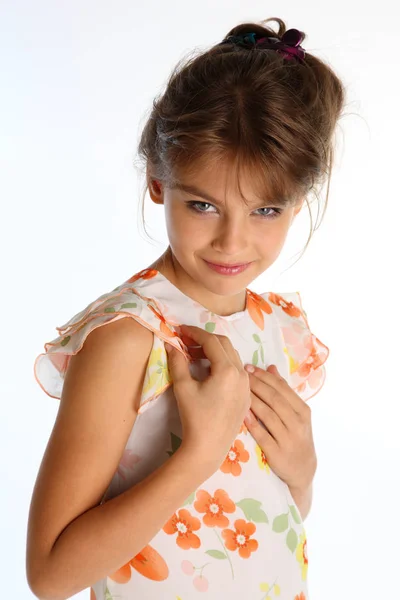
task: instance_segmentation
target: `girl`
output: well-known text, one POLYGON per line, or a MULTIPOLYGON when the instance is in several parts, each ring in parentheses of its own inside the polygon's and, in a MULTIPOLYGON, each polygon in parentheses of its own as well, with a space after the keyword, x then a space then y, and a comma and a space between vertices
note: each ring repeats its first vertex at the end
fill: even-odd
POLYGON ((317 464, 308 403, 323 385, 328 348, 311 331, 298 292, 257 294, 246 287, 277 260, 291 224, 312 191, 330 177, 333 158, 333 135, 344 104, 344 87, 330 68, 301 47, 305 35, 276 18, 278 25, 278 33, 263 25, 245 23, 233 28, 221 42, 174 71, 162 96, 156 100, 141 137, 139 152, 146 165, 147 184, 152 201, 164 205, 169 245, 162 256, 111 291, 100 296, 62 326, 35 361, 35 378, 48 395, 61 400, 57 418, 38 474, 30 509, 27 542, 27 579, 34 594, 41 599, 62 600, 90 586, 90 600, 209 599, 306 600, 308 557, 304 521, 311 505, 312 484, 317 464))

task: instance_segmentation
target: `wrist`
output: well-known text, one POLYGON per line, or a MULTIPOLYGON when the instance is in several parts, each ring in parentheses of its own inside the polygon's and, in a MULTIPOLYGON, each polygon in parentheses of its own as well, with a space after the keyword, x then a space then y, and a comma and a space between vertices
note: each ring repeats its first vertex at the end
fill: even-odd
POLYGON ((291 489, 290 490, 300 494, 300 493, 304 493, 310 489, 311 487, 312 489, 313 481, 313 477, 312 479, 308 479, 301 482, 298 482, 295 484, 287 486, 291 489))
POLYGON ((304 487, 289 487, 289 491, 300 512, 301 516, 304 521, 310 511, 312 503, 313 492, 312 481, 308 486, 304 487))
POLYGON ((184 469, 188 469, 192 472, 197 474, 198 477, 204 477, 205 480, 212 475, 218 468, 222 462, 211 459, 207 460, 205 457, 205 452, 186 445, 183 441, 181 445, 172 457, 177 457, 177 461, 182 463, 184 469))

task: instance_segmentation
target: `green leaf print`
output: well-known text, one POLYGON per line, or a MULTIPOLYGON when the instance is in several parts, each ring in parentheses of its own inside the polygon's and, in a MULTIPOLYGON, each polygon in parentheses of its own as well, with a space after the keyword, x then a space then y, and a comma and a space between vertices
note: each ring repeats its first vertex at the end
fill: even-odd
POLYGON ((259 334, 253 334, 253 338, 257 343, 261 344, 261 340, 259 336, 257 335, 259 334))
POLYGON ((290 528, 290 529, 287 534, 286 539, 286 543, 288 547, 291 550, 292 554, 295 550, 297 546, 298 541, 298 537, 297 534, 293 528, 290 528))
POLYGON ((137 303, 133 302, 129 302, 121 305, 121 309, 126 308, 135 308, 137 307, 137 303))
POLYGON ((122 597, 119 595, 112 595, 107 586, 106 585, 105 596, 105 600, 115 600, 122 597))
POLYGON ((289 508, 291 513, 294 520, 297 524, 301 524, 301 519, 294 505, 289 505, 289 508))
POLYGON ((212 557, 218 559, 227 559, 227 556, 222 552, 218 550, 208 550, 204 553, 206 553, 212 557))
POLYGON ((272 529, 276 532, 281 532, 286 531, 289 525, 288 520, 288 513, 279 515, 274 519, 272 529))
POLYGON ((106 307, 104 310, 105 313, 110 313, 115 312, 115 307, 106 307))
POLYGON ((259 522, 270 523, 266 514, 261 508, 261 502, 251 498, 245 498, 235 504, 242 509, 247 519, 247 520, 259 523, 259 522))
POLYGON ((195 497, 195 492, 192 492, 185 501, 182 506, 184 506, 192 503, 195 497))
POLYGON ((252 364, 256 366, 257 366, 258 362, 258 350, 254 351, 252 359, 252 364))
POLYGON ((209 333, 213 333, 215 329, 216 323, 214 322, 207 322, 205 325, 205 330, 209 332, 209 333))
POLYGON ((171 439, 171 443, 172 451, 167 451, 168 455, 171 456, 177 451, 180 446, 182 442, 181 438, 180 438, 176 435, 174 433, 170 432, 171 439))
POLYGON ((105 600, 113 600, 112 594, 110 592, 107 586, 106 585, 105 596, 105 600))
POLYGON ((262 363, 265 363, 264 354, 263 346, 261 344, 260 347, 260 352, 262 363))
POLYGON ((71 337, 72 336, 68 336, 61 341, 61 346, 65 346, 70 341, 71 337))

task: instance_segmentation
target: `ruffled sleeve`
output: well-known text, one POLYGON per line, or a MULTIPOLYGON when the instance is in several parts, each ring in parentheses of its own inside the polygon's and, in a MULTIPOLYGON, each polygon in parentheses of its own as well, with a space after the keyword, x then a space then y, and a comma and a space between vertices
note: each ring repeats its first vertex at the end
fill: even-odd
POLYGON ((144 296, 130 283, 126 282, 111 292, 102 295, 60 327, 55 327, 60 334, 55 339, 44 344, 45 352, 37 356, 34 365, 34 377, 44 391, 49 396, 57 399, 61 398, 64 380, 70 358, 80 351, 89 333, 96 328, 121 318, 133 318, 154 333, 152 349, 149 358, 142 390, 142 394, 140 402, 139 415, 148 409, 152 404, 172 383, 167 366, 167 357, 165 349, 165 341, 174 346, 185 355, 188 360, 192 360, 184 344, 174 330, 174 325, 179 325, 166 320, 163 315, 155 299, 144 296))
POLYGON ((299 292, 287 292, 279 294, 270 293, 265 297, 273 308, 280 326, 284 343, 284 351, 287 356, 289 367, 289 383, 292 388, 304 401, 308 401, 319 392, 325 382, 326 372, 324 364, 329 354, 329 348, 311 331, 306 313, 302 305, 301 297, 299 292))

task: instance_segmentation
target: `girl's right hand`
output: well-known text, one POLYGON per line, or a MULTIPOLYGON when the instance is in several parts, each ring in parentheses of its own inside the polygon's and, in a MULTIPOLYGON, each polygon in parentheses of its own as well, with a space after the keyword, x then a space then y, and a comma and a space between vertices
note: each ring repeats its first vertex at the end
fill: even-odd
POLYGON ((238 433, 251 404, 249 377, 236 350, 227 336, 212 334, 196 326, 184 326, 188 333, 182 332, 186 337, 190 337, 196 344, 202 347, 202 353, 210 362, 210 375, 203 381, 198 381, 193 378, 189 369, 189 363, 182 353, 166 343, 168 350, 168 365, 182 425, 182 440, 181 449, 197 454, 203 466, 215 470, 223 461, 238 433))

